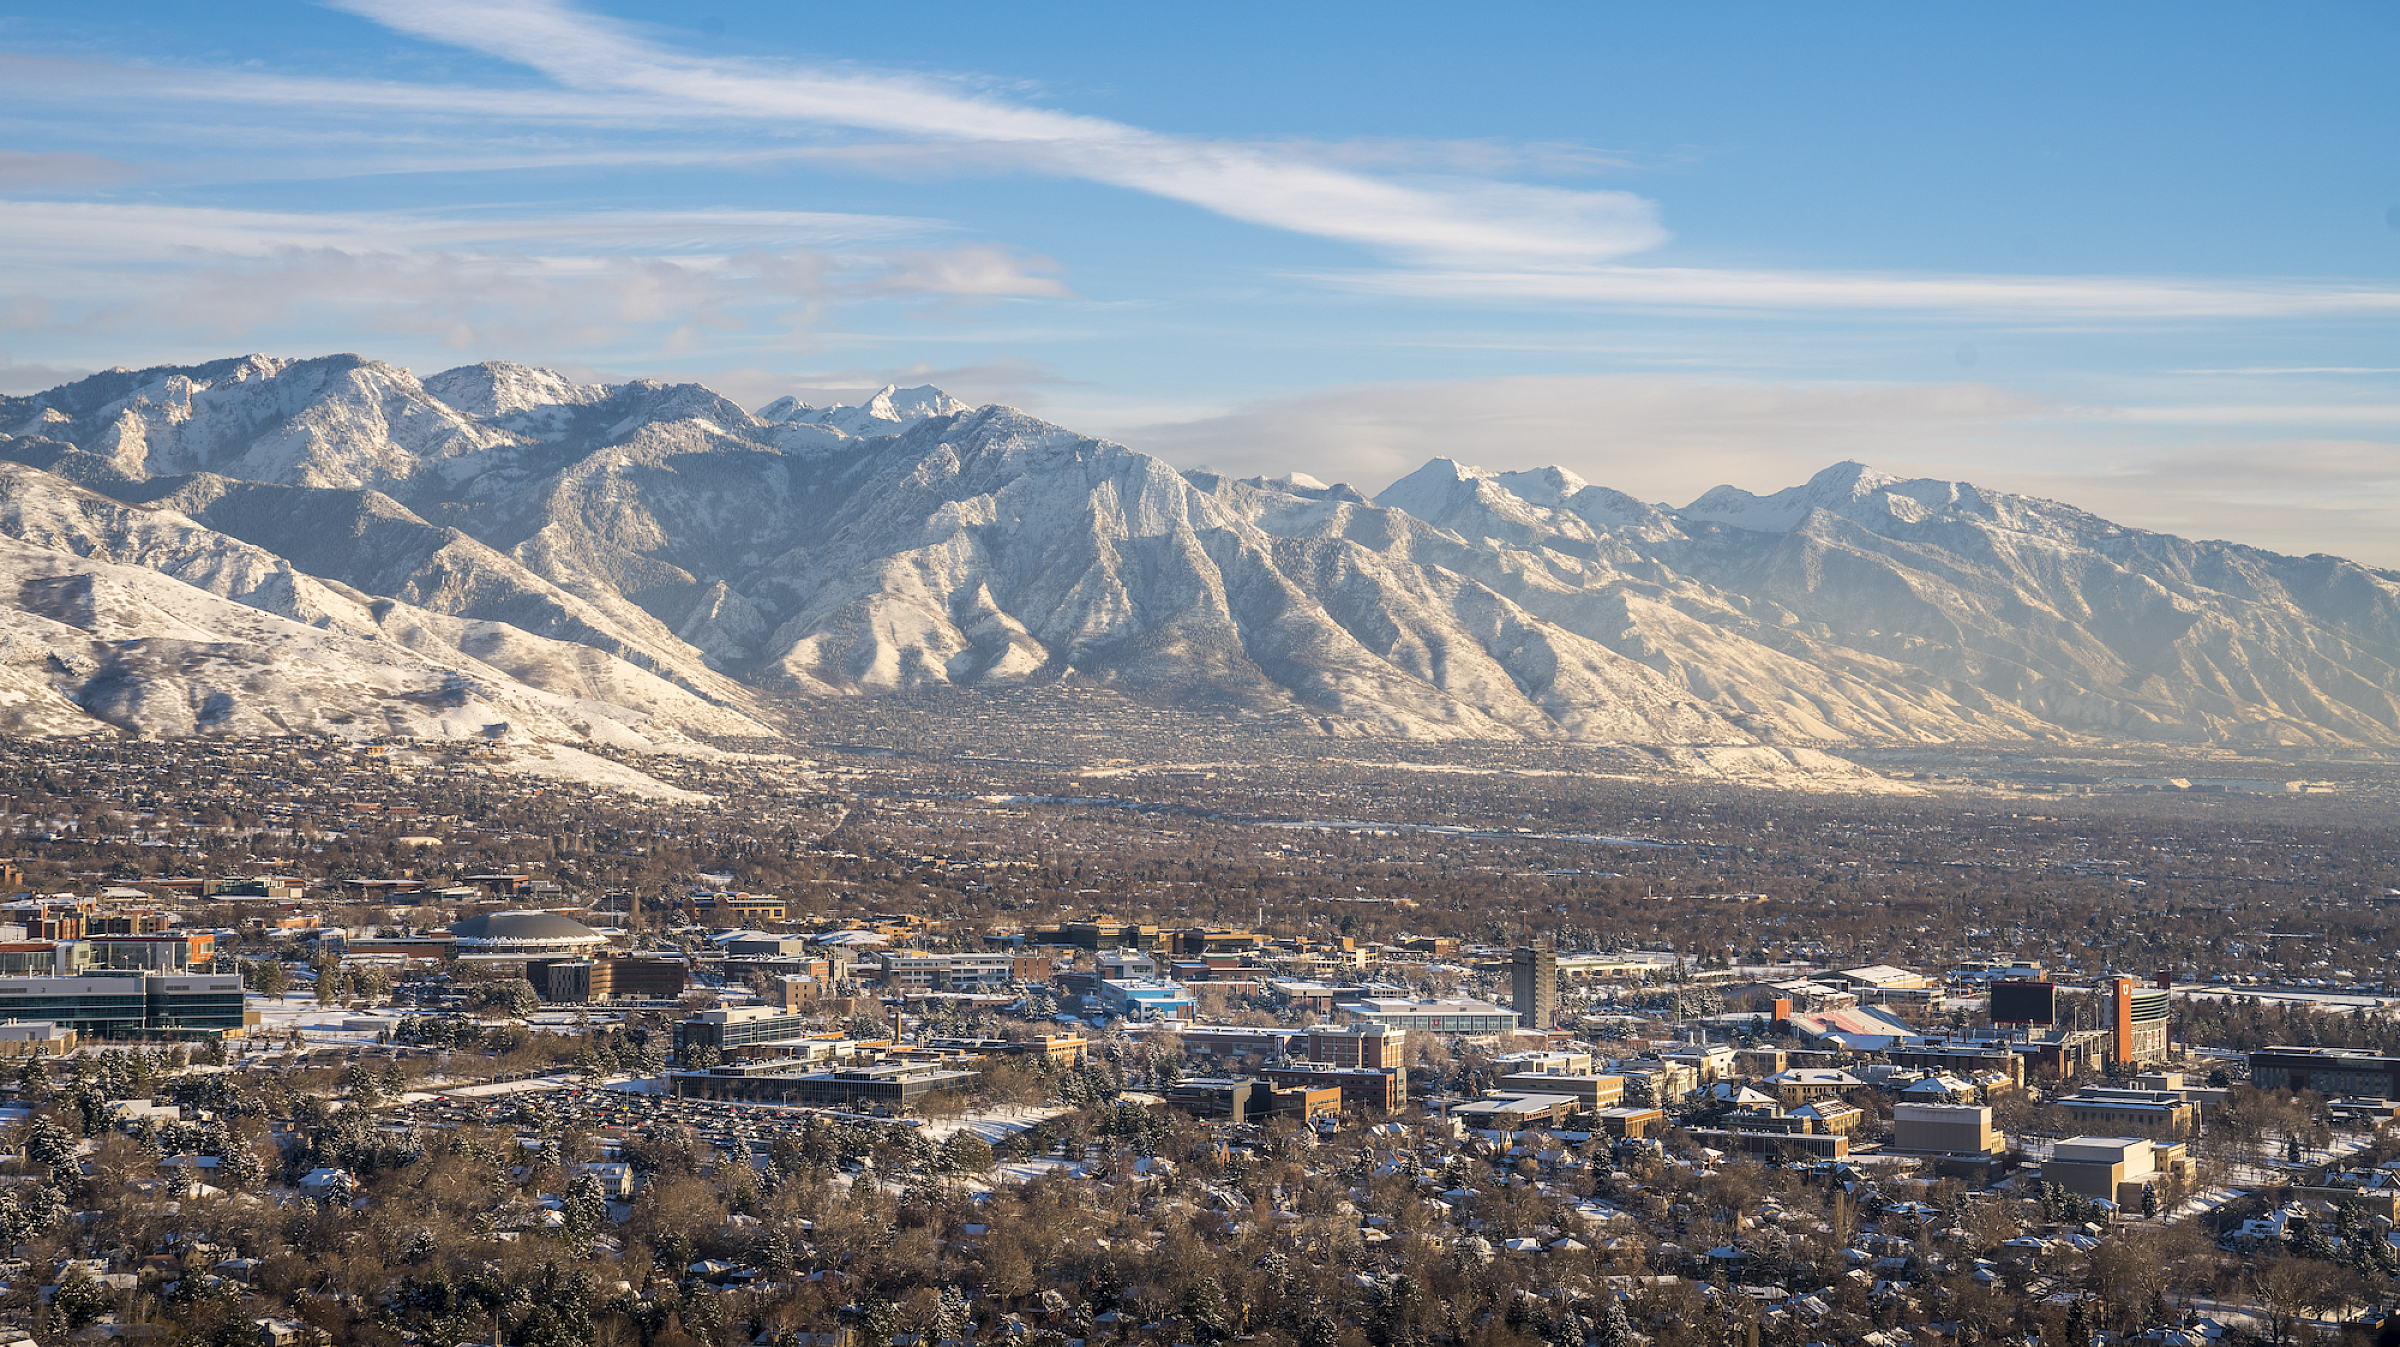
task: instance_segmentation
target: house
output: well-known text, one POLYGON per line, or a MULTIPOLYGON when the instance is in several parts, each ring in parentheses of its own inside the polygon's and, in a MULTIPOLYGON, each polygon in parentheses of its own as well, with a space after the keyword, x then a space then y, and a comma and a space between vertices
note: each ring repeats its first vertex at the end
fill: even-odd
POLYGON ((2306 1220, 2306 1216, 2297 1205, 2287 1204, 2258 1217, 2250 1218, 2220 1236, 2220 1243, 2230 1248, 2243 1249, 2282 1246, 2287 1238, 2287 1230, 2294 1222, 2306 1220))
POLYGON ((591 1174, 599 1179, 603 1196, 620 1200, 628 1198, 633 1194, 636 1184, 635 1173, 631 1165, 619 1162, 585 1162, 577 1166, 578 1174, 591 1174))
POLYGON ((2379 1217, 2386 1221, 2400 1221, 2400 1171, 2391 1167, 2387 1166, 2371 1169, 2333 1169, 2323 1175, 2316 1184, 2296 1187, 2293 1191, 2297 1199, 2323 1201, 2338 1206, 2353 1205, 2364 1214, 2379 1217))

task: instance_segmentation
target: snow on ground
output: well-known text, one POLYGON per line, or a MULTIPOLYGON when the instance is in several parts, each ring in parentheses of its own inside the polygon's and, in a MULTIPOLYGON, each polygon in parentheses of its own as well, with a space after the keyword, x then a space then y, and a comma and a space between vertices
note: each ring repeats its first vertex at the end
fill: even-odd
POLYGON ((1074 1178, 1088 1177, 1090 1170, 1089 1162, 1070 1162, 1055 1158, 1044 1158, 1004 1162, 996 1165, 990 1173, 990 1178, 996 1182, 1023 1183, 1048 1174, 1062 1174, 1074 1178))
POLYGON ((542 744, 508 745, 503 755, 489 764, 496 770, 555 781, 581 783, 656 800, 687 803, 711 803, 716 797, 675 787, 628 766, 560 743, 542 744))
POLYGON ((1075 1110, 1063 1105, 1051 1105, 1027 1109, 1017 1108, 964 1114, 956 1118, 927 1120, 923 1125, 923 1132, 931 1140, 938 1143, 959 1132, 970 1131, 988 1143, 995 1143, 1049 1119, 1067 1115, 1075 1110))
POLYGON ((668 1093, 666 1077, 613 1076, 598 1082, 598 1087, 616 1092, 664 1095, 668 1093))
POLYGON ((399 1103, 428 1102, 438 1097, 455 1099, 493 1097, 573 1088, 586 1084, 579 1076, 567 1071, 537 1077, 413 1090, 399 1097, 399 1103))
POLYGON ((373 1017, 395 1024, 399 1016, 371 1012, 346 1010, 340 1006, 319 1004, 304 987, 294 995, 277 998, 251 993, 245 997, 245 1010, 258 1012, 261 1019, 254 1036, 279 1039, 296 1027, 307 1042, 325 1044, 373 1043, 377 1030, 352 1031, 342 1028, 345 1020, 373 1017))

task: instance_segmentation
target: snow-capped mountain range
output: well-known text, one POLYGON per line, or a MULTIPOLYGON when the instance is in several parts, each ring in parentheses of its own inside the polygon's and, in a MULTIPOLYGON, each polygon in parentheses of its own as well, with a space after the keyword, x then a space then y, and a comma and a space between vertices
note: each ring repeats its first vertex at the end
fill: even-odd
POLYGON ((0 731, 479 736, 658 748, 770 735, 757 689, 826 696, 1085 676, 1160 699, 1307 711, 1327 733, 1550 739, 1785 754, 1861 743, 2126 739, 2243 745, 2400 745, 2400 577, 2327 556, 2299 558, 2127 529, 2062 504, 1841 464, 1766 497, 1720 486, 1680 509, 1639 501, 1555 468, 1499 473, 1438 458, 1374 497, 1302 476, 1233 481, 1070 431, 1006 407, 970 408, 935 388, 886 389, 861 406, 813 407, 786 397, 750 413, 696 384, 580 384, 549 371, 495 362, 428 376, 352 356, 297 360, 252 356, 193 367, 109 371, 0 408, 0 632, 0 731))

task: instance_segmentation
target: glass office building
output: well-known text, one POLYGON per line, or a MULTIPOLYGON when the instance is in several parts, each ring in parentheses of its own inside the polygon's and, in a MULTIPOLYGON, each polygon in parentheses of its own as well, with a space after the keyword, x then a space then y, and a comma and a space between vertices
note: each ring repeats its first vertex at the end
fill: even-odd
POLYGON ((1460 999, 1420 1000, 1370 998, 1337 1004, 1335 1008, 1371 1024, 1378 1024, 1400 1030, 1423 1030, 1434 1033, 1483 1035, 1510 1032, 1519 1027, 1518 1013, 1487 1002, 1460 999))
POLYGON ((694 1048, 709 1047, 723 1054, 742 1047, 788 1042, 820 1035, 825 1031, 814 1017, 763 1007, 747 1007, 704 1012, 675 1026, 674 1047, 679 1058, 694 1048))
POLYGON ((0 1018, 51 1022, 85 1037, 103 1039, 172 1038, 211 1038, 244 1027, 244 988, 236 975, 155 975, 124 973, 75 977, 0 977, 0 1018))

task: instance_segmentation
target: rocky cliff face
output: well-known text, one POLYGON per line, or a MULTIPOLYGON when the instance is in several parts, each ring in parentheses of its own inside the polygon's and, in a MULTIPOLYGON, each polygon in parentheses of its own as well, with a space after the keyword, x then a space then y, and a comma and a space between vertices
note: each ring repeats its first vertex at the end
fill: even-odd
POLYGON ((1642 502, 1553 468, 1500 474, 1437 459, 1374 498, 1299 476, 1241 481, 1192 472, 999 406, 970 410, 936 389, 886 390, 859 407, 816 408, 784 398, 752 415, 697 385, 580 385, 547 371, 490 363, 428 377, 350 356, 288 362, 257 356, 188 368, 113 372, 0 406, 0 528, 26 640, 62 640, 90 670, 10 662, 28 731, 110 723, 174 733, 233 731, 300 713, 278 683, 303 663, 359 694, 307 723, 327 733, 400 723, 464 734, 504 722, 539 735, 683 737, 755 733, 753 688, 830 695, 1085 676, 1192 702, 1306 709, 1327 732, 1727 746, 2104 738, 2329 745, 2400 743, 2400 583, 2335 557, 2296 558, 2124 529, 2064 505, 1840 465, 1768 497, 1721 486, 1681 509, 1642 502), (171 611, 185 645, 222 647, 248 680, 208 682, 206 658, 118 653, 171 611))

